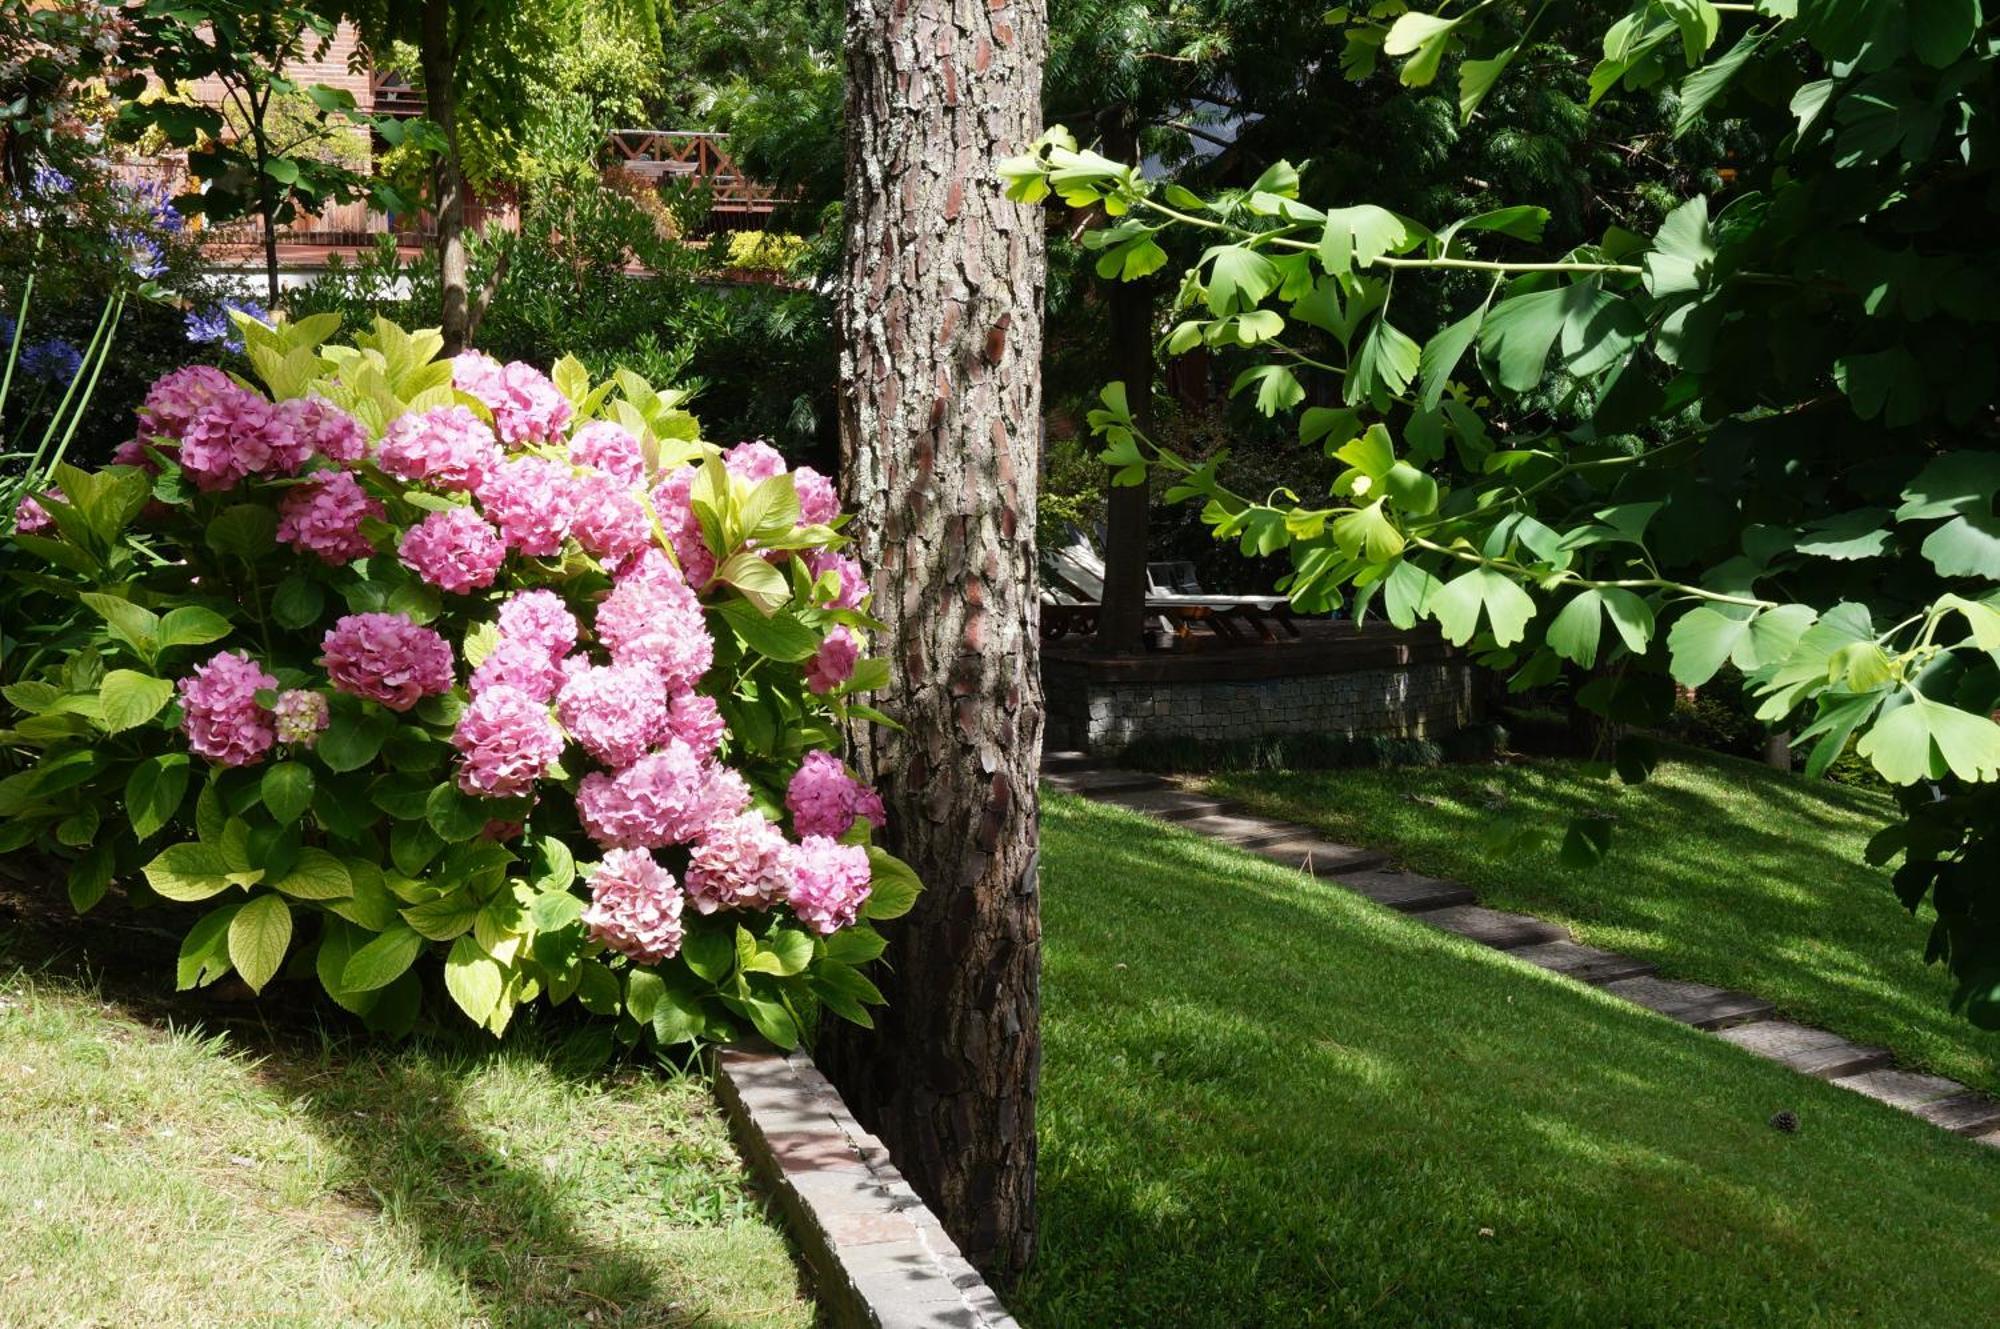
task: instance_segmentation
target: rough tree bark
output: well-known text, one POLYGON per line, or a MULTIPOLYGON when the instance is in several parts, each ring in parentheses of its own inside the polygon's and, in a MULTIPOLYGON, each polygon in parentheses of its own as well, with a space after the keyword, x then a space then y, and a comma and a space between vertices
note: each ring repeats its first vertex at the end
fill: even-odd
MULTIPOLYGON (((1111 654, 1144 650, 1150 503, 1150 487, 1113 485, 1106 470, 1105 584, 1094 641, 1097 649, 1111 654)), ((1109 315, 1114 377, 1124 382, 1134 419, 1142 430, 1150 429, 1154 363, 1152 318, 1153 298, 1151 281, 1099 280, 1109 315)), ((1115 161, 1131 161, 1137 157, 1137 135, 1121 117, 1105 134, 1106 151, 1115 161)))
POLYGON ((470 340, 472 325, 469 290, 469 262, 465 244, 465 183, 460 156, 456 114, 458 39, 453 30, 451 0, 423 0, 419 57, 426 98, 426 115, 436 124, 447 145, 433 167, 435 238, 440 260, 441 294, 440 330, 444 341, 443 354, 450 357, 465 349, 470 340))
POLYGON ((973 1262, 1003 1284, 1026 1265, 1034 1245, 1035 1098, 1039 1064, 1038 768, 1042 734, 1034 539, 1039 441, 1044 219, 1005 199, 994 168, 1037 135, 1045 18, 1042 0, 848 0, 846 37, 847 235, 840 306, 843 479, 860 555, 873 574, 880 649, 896 670, 885 707, 905 728, 862 734, 855 760, 883 793, 889 814, 886 844, 914 867, 928 887, 915 910, 892 930, 886 1010, 876 1031, 833 1030, 816 1051, 863 1121, 879 1134, 973 1262))

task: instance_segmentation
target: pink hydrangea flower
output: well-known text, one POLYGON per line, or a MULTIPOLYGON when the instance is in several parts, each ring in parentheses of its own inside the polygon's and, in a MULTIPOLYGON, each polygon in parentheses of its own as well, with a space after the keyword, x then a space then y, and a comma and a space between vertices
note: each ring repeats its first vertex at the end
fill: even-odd
POLYGON ((682 897, 671 874, 647 852, 639 849, 611 849, 590 875, 592 902, 581 915, 591 938, 643 965, 655 965, 678 954, 682 941, 682 897))
POLYGON ((137 413, 142 439, 162 435, 178 440, 197 412, 214 399, 243 390, 221 370, 208 365, 193 365, 169 372, 153 383, 137 413))
POLYGON ((638 493, 604 471, 591 470, 580 475, 573 484, 574 516, 570 530, 585 551, 609 563, 621 562, 649 547, 652 539, 651 525, 638 493))
POLYGON ((405 481, 426 483, 445 491, 474 491, 500 462, 501 452, 492 432, 468 407, 454 404, 400 417, 391 424, 377 450, 376 461, 385 473, 405 481))
POLYGON ((791 880, 786 901, 804 925, 823 936, 854 924, 870 893, 870 867, 865 849, 818 835, 809 835, 787 850, 787 866, 791 880))
MULTIPOLYGON (((53 519, 48 512, 33 495, 25 495, 17 502, 14 513, 15 528, 17 532, 31 534, 47 529, 53 525, 53 519)), ((47 492, 50 497, 60 500, 64 496, 59 488, 51 487, 47 492)))
POLYGON ((643 560, 634 573, 622 578, 598 608, 595 620, 596 635, 619 663, 647 662, 657 666, 672 688, 690 688, 713 663, 714 645, 698 597, 677 575, 659 575, 657 568, 665 563, 643 560))
POLYGON ((871 588, 859 563, 851 558, 831 551, 819 550, 807 555, 807 566, 816 582, 828 572, 835 574, 839 585, 831 599, 826 602, 831 608, 850 609, 859 608, 869 596, 871 588))
POLYGON ((468 794, 491 798, 508 798, 523 795, 561 759, 566 741, 544 703, 515 688, 501 686, 484 690, 471 701, 458 720, 450 740, 464 757, 458 773, 458 787, 468 794))
POLYGON ((809 689, 818 694, 830 693, 851 678, 860 657, 859 640, 844 626, 836 626, 823 641, 819 649, 806 665, 805 680, 809 689))
POLYGON ((668 709, 667 730, 702 757, 713 757, 719 749, 727 727, 715 700, 707 696, 689 691, 674 696, 668 709))
POLYGON ((453 656, 450 647, 439 633, 416 624, 403 614, 365 613, 341 617, 323 640, 323 660, 333 685, 340 691, 379 702, 395 711, 406 711, 424 696, 444 693, 452 687, 453 656))
POLYGON ((809 752, 787 787, 786 804, 792 814, 795 831, 802 836, 820 835, 837 839, 851 828, 857 817, 866 817, 877 829, 886 823, 886 813, 879 794, 853 778, 843 763, 829 751, 817 750, 809 752))
POLYGON ((243 766, 260 760, 277 739, 272 714, 255 702, 257 691, 276 688, 278 680, 242 652, 221 652, 177 683, 183 712, 183 727, 193 753, 221 766, 243 766))
POLYGON ((691 506, 691 490, 697 469, 689 464, 669 470, 653 491, 654 508, 687 582, 695 588, 705 587, 716 569, 716 558, 705 542, 691 506))
POLYGON ((557 714, 564 727, 592 757, 606 765, 619 769, 635 762, 668 731, 667 684, 656 668, 642 664, 586 665, 570 672, 557 697, 557 714))
POLYGON ((311 440, 300 434, 293 420, 261 395, 239 388, 212 396, 197 409, 182 431, 179 462, 198 488, 211 493, 231 489, 250 475, 289 475, 297 473, 313 456, 311 440))
POLYGON ((785 899, 793 880, 787 857, 788 844, 780 830, 760 812, 749 811, 714 822, 704 830, 693 847, 685 882, 687 896, 704 916, 720 909, 766 909, 785 899))
POLYGON ((304 552, 313 553, 330 566, 339 566, 374 553, 373 545, 360 529, 364 517, 384 518, 385 507, 367 494, 352 474, 334 471, 288 489, 281 501, 277 538, 304 552))
POLYGON ((605 472, 628 488, 643 484, 644 464, 640 441, 623 426, 607 420, 596 420, 585 424, 568 440, 568 454, 572 462, 580 466, 593 467, 605 472))
POLYGON ((477 497, 487 517, 498 527, 507 545, 531 556, 544 557, 560 553, 575 513, 574 477, 571 466, 538 455, 511 459, 492 469, 477 488, 477 497))
POLYGON ((469 508, 457 507, 430 513, 404 535, 400 548, 401 561, 418 573, 423 580, 446 591, 461 594, 492 584, 504 560, 507 549, 492 526, 469 508))
POLYGON ((534 589, 513 594, 500 608, 497 621, 503 639, 535 645, 552 659, 559 660, 574 650, 581 629, 576 618, 559 595, 547 589, 534 589))
POLYGON ((525 362, 511 362, 503 366, 485 354, 476 351, 463 353, 453 359, 455 384, 488 407, 502 441, 511 447, 530 442, 547 442, 559 437, 573 415, 572 406, 546 375, 525 362))
POLYGON ((312 691, 293 689, 279 693, 272 709, 276 736, 279 742, 301 747, 311 747, 330 723, 330 709, 325 695, 312 691))
POLYGON ((278 404, 276 410, 304 447, 314 454, 342 464, 358 461, 365 455, 368 441, 366 430, 354 417, 321 398, 308 396, 290 399, 278 404))
POLYGON ((792 472, 800 510, 801 525, 820 525, 832 522, 839 514, 839 500, 833 481, 810 467, 800 466, 792 472))
POLYGON ((551 657, 543 646, 531 640, 503 638, 472 672, 468 682, 468 692, 475 697, 493 687, 506 687, 521 691, 544 703, 553 699, 565 677, 561 661, 551 657))
POLYGON ((731 476, 753 484, 786 472, 789 464, 781 453, 766 441, 752 440, 738 444, 722 453, 725 467, 731 476))
POLYGON ((576 796, 577 812, 586 832, 600 845, 608 847, 652 848, 688 842, 719 817, 740 811, 726 791, 714 786, 709 768, 684 744, 672 740, 617 773, 594 772, 582 777, 576 796))

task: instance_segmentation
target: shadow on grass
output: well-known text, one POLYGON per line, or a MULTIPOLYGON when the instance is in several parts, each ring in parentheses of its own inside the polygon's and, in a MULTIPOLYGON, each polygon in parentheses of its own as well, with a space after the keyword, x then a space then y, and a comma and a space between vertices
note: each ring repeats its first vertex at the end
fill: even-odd
MULTIPOLYGON (((742 1329, 770 1323, 773 1312, 740 1316, 716 1310, 700 1284, 727 1281, 728 1269, 689 1268, 688 1252, 643 1252, 621 1241, 577 1193, 587 1184, 606 1185, 604 1165, 584 1184, 573 1171, 584 1167, 572 1151, 514 1158, 501 1138, 527 1123, 510 1122, 507 1103, 488 1114, 501 1128, 482 1130, 468 1109, 466 1094, 483 1071, 510 1060, 553 1073, 565 1093, 602 1083, 599 1059, 579 1050, 583 1025, 554 1016, 502 1044, 470 1036, 433 1036, 390 1047, 322 1020, 345 1025, 344 1017, 289 994, 259 1003, 216 1001, 213 994, 171 995, 172 940, 163 930, 103 917, 69 922, 59 935, 48 932, 39 905, 24 920, 17 890, 0 894, 0 966, 91 983, 109 1012, 156 1027, 228 1032, 231 1045, 255 1057, 255 1074, 285 1111, 302 1120, 344 1160, 342 1193, 411 1241, 429 1264, 454 1279, 480 1308, 476 1324, 494 1329, 564 1329, 577 1325, 742 1329)), ((611 1161, 612 1185, 675 1187, 669 1165, 628 1154, 611 1161)), ((585 1155, 620 1142, 590 1139, 586 1123, 576 1122, 576 1142, 585 1155)), ((662 1151, 680 1147, 663 1136, 644 1145, 662 1151)), ((763 1204, 745 1197, 743 1208, 756 1213, 763 1204)))
POLYGON ((1018 1311, 1038 1329, 1344 1323, 1455 1325, 1950 1323, 1980 1319, 2000 1272, 2000 1156, 1504 957, 1459 944, 1315 881, 1103 809, 1052 798, 1045 806, 1045 1021, 1041 1259, 1018 1295, 1018 1311), (1766 1124, 1777 1109, 1797 1110, 1806 1127, 1790 1136, 1766 1124), (1895 1252, 1926 1249, 1920 1266, 1895 1252))

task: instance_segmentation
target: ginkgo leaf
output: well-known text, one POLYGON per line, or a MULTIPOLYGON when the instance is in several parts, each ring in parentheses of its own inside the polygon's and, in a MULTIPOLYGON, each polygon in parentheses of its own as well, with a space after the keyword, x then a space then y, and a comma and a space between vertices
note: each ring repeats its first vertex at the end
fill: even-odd
POLYGON ((1972 783, 2000 779, 2000 723, 1935 701, 1910 688, 1904 693, 1908 703, 1885 712, 1859 742, 1856 752, 1870 760, 1881 775, 1893 784, 1906 785, 1925 779, 1940 779, 1948 772, 1972 783))
POLYGON ((1429 608, 1447 637, 1455 645, 1465 645, 1476 634, 1483 611, 1497 645, 1507 647, 1521 640, 1534 613, 1533 599, 1509 577, 1496 569, 1480 566, 1459 576, 1429 596, 1429 608))

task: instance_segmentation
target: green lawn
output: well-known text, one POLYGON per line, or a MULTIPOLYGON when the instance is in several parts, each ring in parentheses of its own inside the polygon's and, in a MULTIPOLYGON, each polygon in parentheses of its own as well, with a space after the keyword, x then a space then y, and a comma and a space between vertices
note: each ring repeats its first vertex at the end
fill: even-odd
POLYGON ((19 938, 0 952, 0 1326, 62 1326, 563 1326, 805 1327, 814 1321, 785 1240, 748 1189, 741 1165, 701 1081, 635 1073, 587 1074, 565 1068, 561 1046, 526 1030, 500 1050, 472 1044, 298 1047, 168 1025, 84 983, 22 969, 19 938))
POLYGON ((1888 817, 1890 802, 1879 795, 1805 780, 1741 760, 1683 748, 1670 748, 1651 781, 1632 787, 1587 778, 1567 760, 1405 769, 1245 774, 1215 779, 1212 788, 1263 812, 1321 826, 1336 838, 1393 850, 1414 870, 1464 880, 1494 907, 1524 911, 1567 924, 1586 942, 1650 960, 1666 975, 1740 988, 1775 1002, 1786 1015, 1894 1050, 1906 1063, 2000 1092, 2000 1034, 1974 1028, 1948 1011, 1949 975, 1921 959, 1929 922, 1910 917, 1887 886, 1887 872, 1866 866, 1862 847, 1888 817), (1566 819, 1581 811, 1607 811, 1617 819, 1611 856, 1596 869, 1564 868, 1554 853, 1566 819), (1557 836, 1529 852, 1498 853, 1486 839, 1492 828, 1528 822, 1553 826, 1557 836))
POLYGON ((1335 888, 1119 810, 1049 793, 1044 802, 1045 1013, 1041 1260, 1010 1301, 1030 1329, 1260 1326, 1357 1322, 1406 1325, 1961 1325, 1991 1322, 2000 1268, 2000 1155, 1850 1093, 1791 1073, 1723 1043, 1374 906, 1335 888), (1802 1118, 1797 1135, 1766 1124, 1786 1107, 1802 1118))

